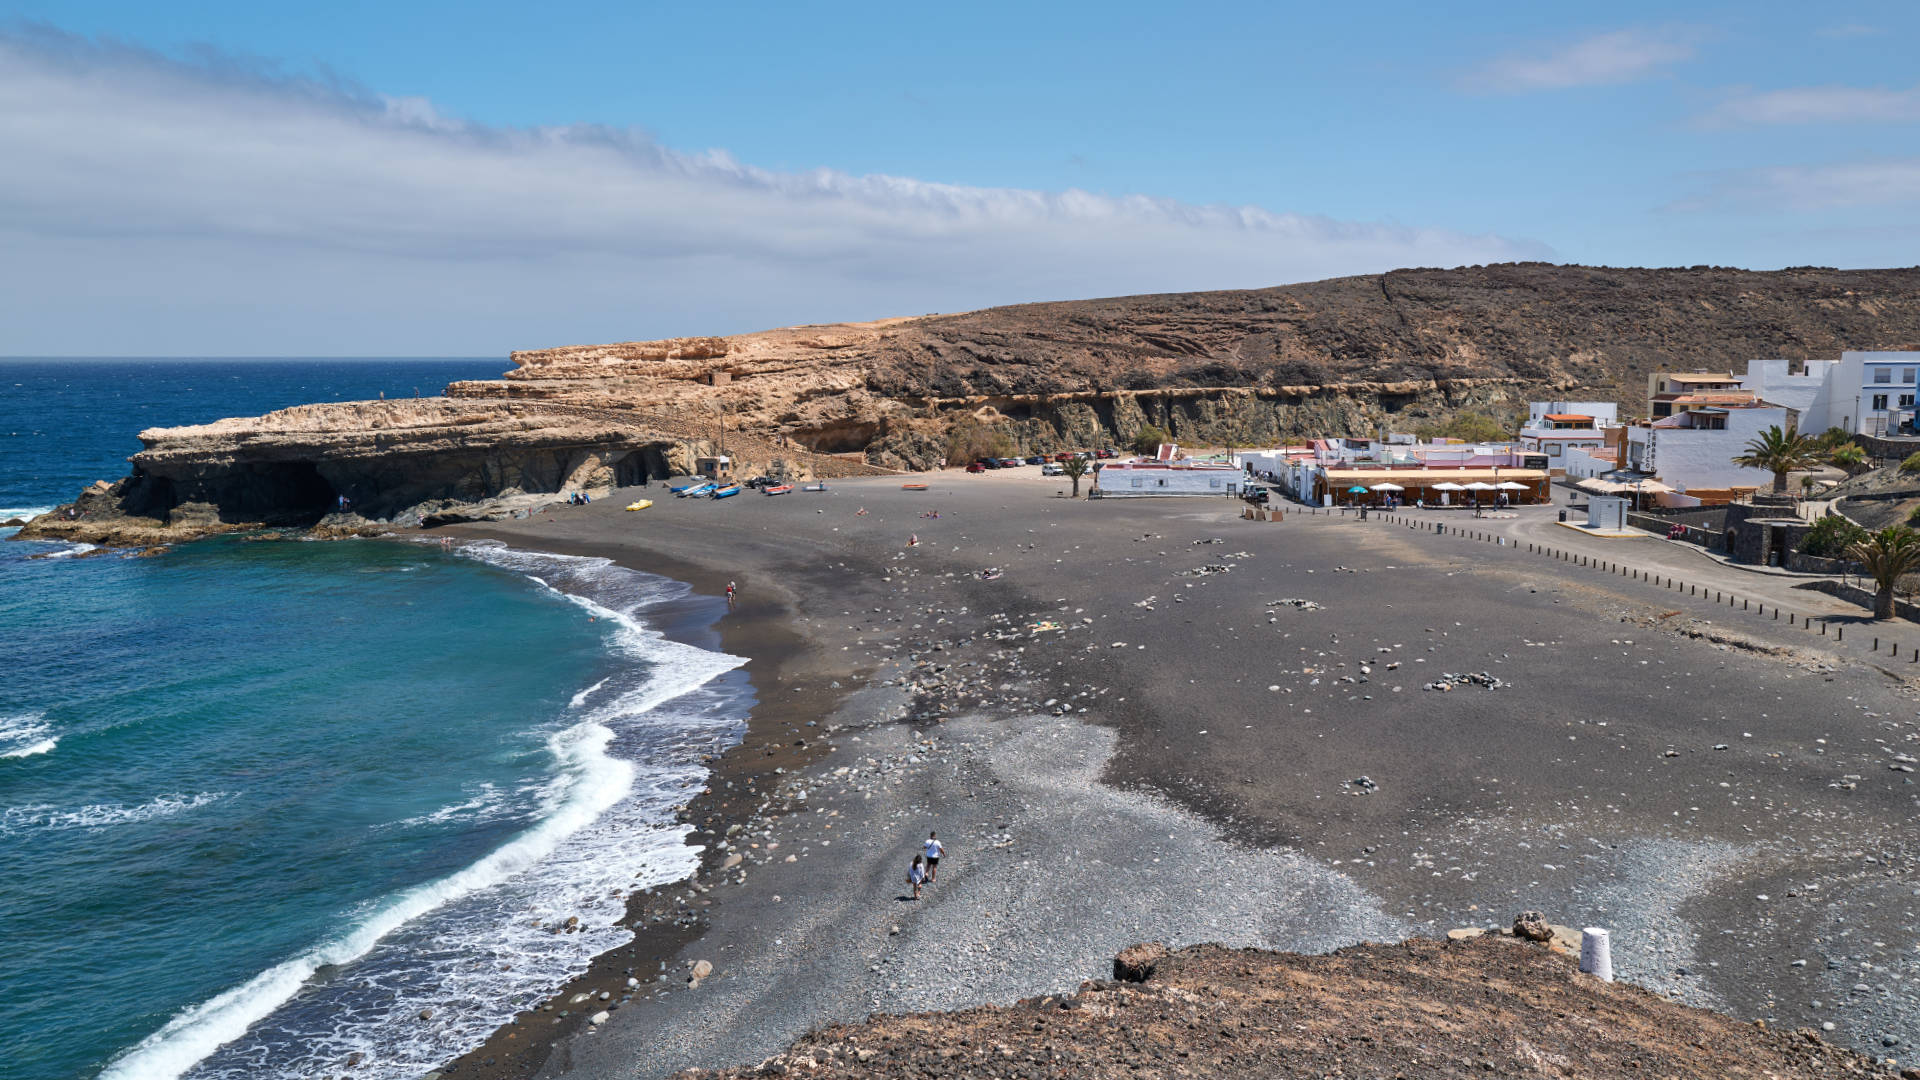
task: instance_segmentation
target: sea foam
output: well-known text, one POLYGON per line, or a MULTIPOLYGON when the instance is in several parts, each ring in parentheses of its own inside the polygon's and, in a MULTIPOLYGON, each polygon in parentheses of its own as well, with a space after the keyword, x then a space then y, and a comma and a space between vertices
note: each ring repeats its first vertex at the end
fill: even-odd
MULTIPOLYGON (((677 808, 706 783, 702 757, 737 742, 748 700, 741 692, 707 685, 744 660, 667 639, 641 622, 638 612, 691 591, 677 583, 624 570, 606 560, 533 554, 483 542, 464 546, 462 554, 527 576, 605 623, 621 669, 575 695, 546 741, 555 771, 539 794, 534 824, 466 869, 393 895, 352 917, 337 935, 178 1015, 108 1066, 101 1080, 285 1078, 326 1074, 354 1052, 364 1055, 354 1074, 364 1080, 414 1078, 477 1044, 508 1019, 585 969, 592 957, 632 940, 621 921, 626 892, 683 879, 697 870, 700 848, 685 843, 690 830, 676 820, 677 808), (324 966, 342 966, 345 977, 308 982, 324 966), (577 933, 555 933, 553 927, 577 915, 577 933)), ((399 825, 485 814, 503 793, 480 790, 469 800, 399 825)))
POLYGON ((175 815, 236 794, 228 792, 210 792, 191 795, 163 794, 143 803, 131 804, 93 804, 64 809, 48 804, 31 804, 6 809, 0 816, 0 834, 24 832, 35 829, 59 830, 81 828, 102 828, 143 822, 175 815))
POLYGON ((53 734, 42 713, 35 712, 20 715, 0 717, 0 759, 29 757, 48 753, 54 749, 60 739, 53 734))

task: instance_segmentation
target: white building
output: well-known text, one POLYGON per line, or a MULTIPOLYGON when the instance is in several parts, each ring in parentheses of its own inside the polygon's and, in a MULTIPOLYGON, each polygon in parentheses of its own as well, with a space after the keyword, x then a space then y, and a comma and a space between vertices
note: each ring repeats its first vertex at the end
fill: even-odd
POLYGON ((1583 401, 1549 401, 1545 402, 1530 402, 1528 426, 1536 426, 1541 419, 1550 414, 1570 414, 1584 416, 1593 420, 1597 426, 1613 426, 1618 424, 1618 405, 1613 402, 1583 401))
POLYGON ((1881 435, 1899 433, 1900 423, 1896 414, 1903 410, 1911 414, 1915 403, 1916 377, 1920 370, 1920 351, 1847 351, 1827 372, 1822 387, 1803 414, 1802 427, 1809 433, 1817 433, 1836 426, 1850 433, 1881 435))
POLYGON ((1773 474, 1764 470, 1745 468, 1734 464, 1733 458, 1745 452, 1746 444, 1771 427, 1792 428, 1797 422, 1795 411, 1765 401, 1746 405, 1696 407, 1653 421, 1628 427, 1625 468, 1654 475, 1677 490, 1753 487, 1770 489, 1773 474))
POLYGON ((1804 422, 1809 424, 1809 434, 1816 434, 1828 425, 1813 425, 1809 419, 1815 416, 1815 402, 1841 362, 1830 360, 1804 362, 1802 374, 1793 374, 1794 360, 1778 359, 1749 360, 1746 375, 1740 379, 1740 387, 1762 400, 1787 407, 1800 413, 1804 422))
POLYGON ((1529 419, 1520 431, 1519 442, 1524 450, 1545 455, 1549 460, 1549 467, 1564 468, 1564 454, 1571 449, 1596 449, 1606 445, 1606 429, 1618 425, 1618 405, 1610 402, 1530 402, 1529 419))
POLYGON ((1243 469, 1228 463, 1201 463, 1137 459, 1107 463, 1097 473, 1097 486, 1103 498, 1129 497, 1233 495, 1239 492, 1246 475, 1243 469))

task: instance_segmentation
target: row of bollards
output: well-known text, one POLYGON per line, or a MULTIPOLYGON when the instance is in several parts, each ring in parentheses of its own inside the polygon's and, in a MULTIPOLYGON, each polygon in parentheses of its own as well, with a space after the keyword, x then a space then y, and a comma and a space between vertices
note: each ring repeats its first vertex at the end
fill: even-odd
MULTIPOLYGON (((1735 607, 1764 617, 1768 610, 1764 602, 1757 603, 1728 592, 1707 589, 1703 587, 1583 554, 1554 549, 1530 541, 1525 544, 1527 552, 1578 565, 1599 569, 1677 592, 1684 587, 1687 595, 1705 598, 1710 590, 1716 604, 1724 600, 1730 608, 1735 607)), ((1443 523, 1401 519, 1397 514, 1381 513, 1383 520, 1412 529, 1423 529, 1441 535, 1448 534, 1519 549, 1520 543, 1499 535, 1457 528, 1443 523)), ((1811 632, 1815 619, 1787 612, 1788 626, 1797 626, 1811 632)), ((1836 626, 1832 636, 1836 642, 1844 642, 1844 626, 1836 626)), ((1908 663, 1920 663, 1920 646, 1911 651, 1908 663)), ((1899 642, 1893 642, 1889 651, 1896 660, 1902 652, 1899 642)), ((1828 619, 1819 619, 1821 636, 1827 636, 1828 619)), ((1872 652, 1881 652, 1881 639, 1874 637, 1872 652)), ((1774 621, 1778 622, 1783 611, 1776 606, 1772 613, 1774 621)), ((1308 513, 1321 512, 1318 508, 1308 507, 1308 513)), ((1343 517, 1346 508, 1339 508, 1343 517)))

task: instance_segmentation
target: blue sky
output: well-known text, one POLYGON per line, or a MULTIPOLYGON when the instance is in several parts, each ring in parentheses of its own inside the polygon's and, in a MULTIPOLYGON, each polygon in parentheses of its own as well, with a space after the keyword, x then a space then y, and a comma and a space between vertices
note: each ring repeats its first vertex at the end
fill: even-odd
POLYGON ((1392 268, 1534 258, 1615 265, 1911 265, 1920 246, 1920 9, 1913 5, 1161 4, 812 7, 802 5, 111 3, 0 3, 0 181, 0 236, 16 254, 0 272, 2 353, 497 353, 520 346, 713 332, 1125 292, 1256 286, 1392 268))

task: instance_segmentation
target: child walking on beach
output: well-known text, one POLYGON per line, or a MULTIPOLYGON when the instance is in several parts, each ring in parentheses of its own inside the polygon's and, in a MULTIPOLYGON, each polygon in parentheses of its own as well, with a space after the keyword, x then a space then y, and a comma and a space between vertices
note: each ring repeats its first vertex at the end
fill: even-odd
POLYGON ((920 897, 922 885, 926 880, 926 872, 923 855, 916 854, 910 867, 907 877, 907 882, 912 888, 912 898, 917 901, 920 897))
POLYGON ((930 831, 929 836, 923 847, 923 854, 927 867, 927 880, 932 883, 937 877, 937 868, 940 859, 944 853, 944 848, 937 838, 937 832, 930 831))

